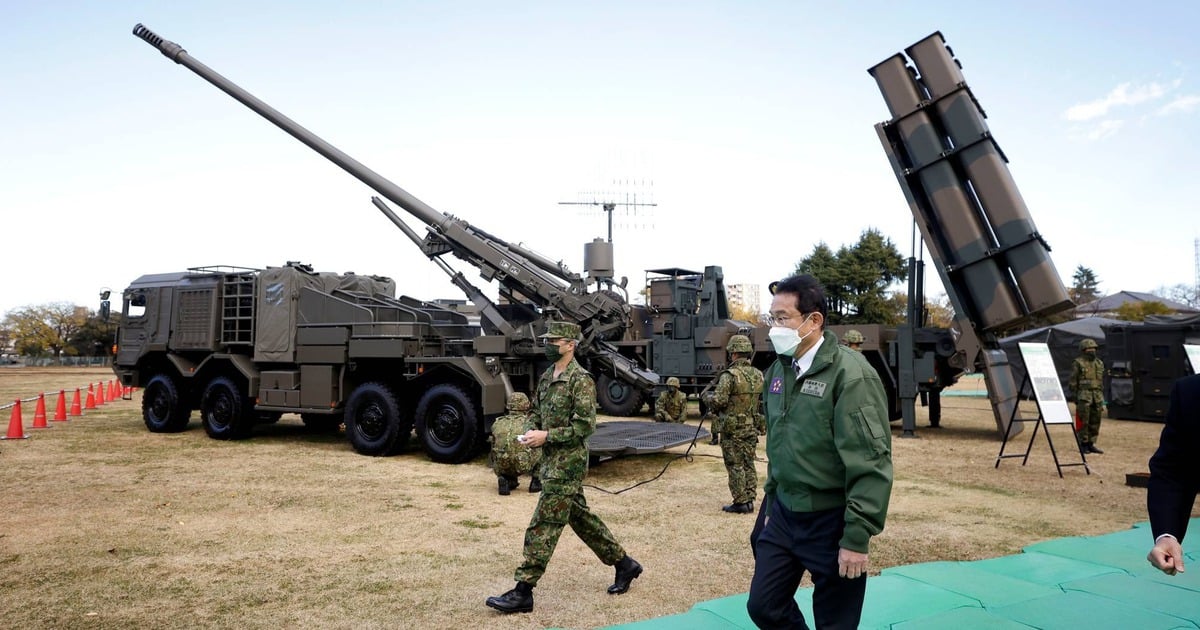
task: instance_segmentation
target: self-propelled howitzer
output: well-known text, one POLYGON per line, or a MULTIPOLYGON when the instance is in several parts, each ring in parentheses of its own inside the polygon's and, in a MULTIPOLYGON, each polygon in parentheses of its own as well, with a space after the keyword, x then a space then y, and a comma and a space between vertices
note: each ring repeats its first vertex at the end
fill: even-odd
MULTIPOLYGON (((424 223, 428 234, 417 244, 431 260, 449 253, 478 268, 483 278, 499 282, 502 294, 515 306, 503 312, 493 304, 480 304, 487 326, 506 335, 513 347, 528 352, 543 319, 563 319, 580 324, 583 334, 581 356, 600 377, 600 389, 626 390, 636 398, 647 395, 660 380, 656 374, 640 368, 635 362, 621 355, 607 340, 620 338, 629 324, 630 309, 626 303, 610 291, 587 291, 589 280, 517 244, 509 243, 473 226, 463 220, 438 211, 311 132, 197 60, 176 43, 164 39, 139 23, 132 32, 175 62, 187 68, 288 133, 424 223)), ((393 222, 401 225, 400 219, 377 203, 393 222)), ((472 299, 483 297, 481 292, 465 290, 472 299)), ((452 275, 458 287, 470 285, 452 275)))

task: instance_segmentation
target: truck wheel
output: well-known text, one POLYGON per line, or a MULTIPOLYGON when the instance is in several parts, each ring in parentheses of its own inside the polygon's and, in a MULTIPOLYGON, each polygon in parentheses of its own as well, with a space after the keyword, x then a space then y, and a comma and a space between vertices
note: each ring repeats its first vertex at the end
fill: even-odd
POLYGON ((643 404, 642 395, 631 385, 607 375, 601 375, 597 382, 597 397, 599 405, 605 414, 615 416, 630 416, 637 412, 643 404))
POLYGON ((474 456, 482 435, 480 417, 472 400, 464 390, 452 384, 441 384, 428 389, 421 398, 416 408, 416 430, 429 457, 434 461, 442 463, 462 463, 474 456))
POLYGON ((249 411, 249 405, 237 386, 227 377, 217 377, 209 384, 202 395, 200 408, 204 427, 210 438, 223 440, 243 439, 249 436, 255 418, 249 411))
MULTIPOLYGON (((347 400, 344 416, 347 435, 355 451, 363 455, 384 456, 397 452, 405 447, 412 425, 404 420, 395 396, 389 387, 377 382, 367 382, 356 387, 347 400)), ((307 419, 302 416, 307 425, 307 419)))
POLYGON ((343 421, 342 415, 303 413, 301 418, 305 427, 314 432, 325 433, 336 431, 343 421))
POLYGON ((172 377, 160 374, 155 376, 148 382, 143 391, 142 408, 144 423, 150 432, 170 433, 183 431, 187 426, 190 416, 190 411, 182 401, 178 391, 178 387, 172 377))

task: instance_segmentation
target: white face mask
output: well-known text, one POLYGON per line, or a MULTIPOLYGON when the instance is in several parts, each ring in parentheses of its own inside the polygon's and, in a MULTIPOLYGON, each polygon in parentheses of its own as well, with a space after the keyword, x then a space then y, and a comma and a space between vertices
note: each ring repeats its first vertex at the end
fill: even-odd
MULTIPOLYGON (((798 329, 794 329, 789 327, 774 326, 770 328, 768 336, 777 354, 783 356, 792 356, 804 339, 811 335, 812 330, 802 335, 798 334, 798 329)), ((800 325, 803 326, 803 320, 800 325)))

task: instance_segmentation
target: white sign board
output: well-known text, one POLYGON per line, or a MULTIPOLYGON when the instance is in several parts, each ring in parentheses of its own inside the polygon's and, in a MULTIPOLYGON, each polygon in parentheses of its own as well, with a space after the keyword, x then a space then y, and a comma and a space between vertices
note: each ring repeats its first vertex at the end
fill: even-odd
POLYGON ((1184 344, 1186 355, 1191 365, 1193 375, 1194 374, 1200 374, 1200 345, 1194 345, 1184 344))
POLYGON ((1073 423, 1073 419, 1060 383, 1048 345, 1044 343, 1018 343, 1036 398, 1045 423, 1073 423))

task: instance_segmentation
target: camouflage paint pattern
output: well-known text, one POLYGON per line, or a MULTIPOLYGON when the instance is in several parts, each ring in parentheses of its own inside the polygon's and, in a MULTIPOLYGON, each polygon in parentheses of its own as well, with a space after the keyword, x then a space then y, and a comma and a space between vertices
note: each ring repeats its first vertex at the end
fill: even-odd
POLYGON ((714 432, 720 427, 722 453, 727 471, 729 487, 734 503, 750 502, 755 500, 758 483, 754 457, 756 450, 760 422, 759 401, 763 387, 763 376, 761 371, 753 367, 747 359, 739 358, 720 374, 711 400, 714 412, 718 414, 718 420, 714 422, 714 432))
POLYGON ((546 443, 541 447, 543 453, 540 472, 543 488, 524 538, 524 561, 514 574, 515 580, 536 586, 545 571, 564 528, 568 525, 605 565, 614 565, 626 555, 623 549, 600 518, 591 513, 583 494, 582 485, 588 466, 587 438, 595 431, 596 399, 595 384, 592 377, 573 359, 558 377, 554 376, 554 366, 549 367, 539 381, 530 420, 531 428, 548 431, 546 443))
POLYGON ((517 441, 517 437, 525 433, 529 427, 529 419, 527 414, 514 411, 499 418, 494 422, 491 435, 493 466, 497 476, 512 477, 534 473, 541 459, 542 449, 533 449, 517 441))
POLYGON ((664 422, 683 423, 686 416, 686 412, 687 398, 685 394, 677 389, 667 389, 661 393, 655 402, 655 420, 659 422, 664 422))
POLYGON ((1104 403, 1103 388, 1104 366, 1103 361, 1097 355, 1085 353, 1073 360, 1069 385, 1075 396, 1077 413, 1083 426, 1077 431, 1079 440, 1085 444, 1093 444, 1098 436, 1100 429, 1102 411, 1104 403))

